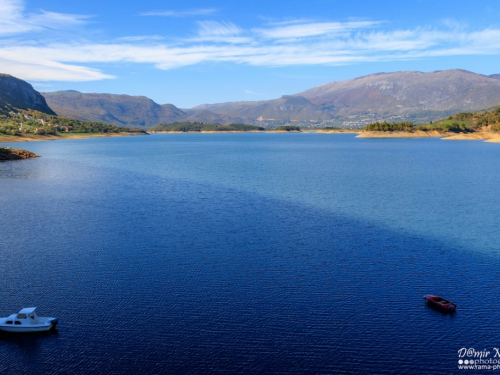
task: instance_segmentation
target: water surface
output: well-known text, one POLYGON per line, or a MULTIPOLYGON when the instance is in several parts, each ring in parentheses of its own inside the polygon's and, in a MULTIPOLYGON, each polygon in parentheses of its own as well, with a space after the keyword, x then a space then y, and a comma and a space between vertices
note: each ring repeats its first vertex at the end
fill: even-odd
POLYGON ((369 140, 347 135, 313 134, 159 134, 150 136, 26 143, 22 147, 44 156, 38 159, 0 164, 0 239, 1 269, 0 315, 6 316, 26 306, 38 306, 39 314, 57 316, 61 322, 57 333, 41 336, 0 336, 0 372, 5 373, 241 373, 430 374, 457 373, 457 352, 461 347, 498 348, 498 281, 500 273, 498 218, 500 214, 499 197, 500 146, 481 142, 455 142, 436 139, 369 140), (458 303, 459 309, 455 315, 444 315, 425 306, 421 295, 429 293, 440 294, 458 303))

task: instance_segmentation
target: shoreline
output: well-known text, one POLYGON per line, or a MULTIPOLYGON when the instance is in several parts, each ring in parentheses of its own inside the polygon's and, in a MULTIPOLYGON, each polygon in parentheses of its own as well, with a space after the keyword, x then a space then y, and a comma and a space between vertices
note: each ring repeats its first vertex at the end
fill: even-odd
POLYGON ((225 133, 263 133, 267 131, 254 130, 246 131, 239 131, 235 130, 233 131, 151 131, 147 133, 150 134, 198 134, 202 133, 206 134, 225 133))
POLYGON ((414 132, 409 132, 399 131, 391 132, 365 131, 359 134, 356 138, 375 139, 405 138, 440 138, 444 140, 483 140, 484 142, 495 143, 500 143, 500 133, 486 131, 482 131, 471 133, 444 133, 437 131, 429 131, 427 132, 418 130, 414 132))
POLYGON ((419 130, 413 132, 397 131, 365 131, 353 129, 343 130, 344 129, 328 130, 319 129, 315 130, 306 129, 299 131, 272 130, 231 131, 190 131, 186 132, 176 131, 156 131, 141 133, 132 132, 116 133, 64 133, 60 135, 40 135, 24 134, 15 136, 0 134, 0 144, 5 143, 31 142, 61 140, 114 137, 137 136, 155 134, 213 134, 222 133, 226 134, 247 133, 308 133, 331 134, 357 134, 355 138, 376 139, 393 139, 426 138, 440 138, 443 140, 480 140, 490 143, 500 143, 500 133, 488 131, 480 131, 472 133, 443 133, 435 130, 426 132, 419 130))
POLYGON ((255 130, 241 131, 235 130, 233 131, 152 131, 147 133, 152 134, 205 134, 209 134, 230 133, 230 134, 237 133, 302 133, 307 131, 297 131, 275 130, 255 130))
POLYGON ((0 144, 4 143, 25 142, 51 141, 55 140, 78 139, 109 137, 137 136, 142 135, 147 135, 150 133, 72 133, 63 133, 66 135, 28 135, 24 134, 15 136, 0 135, 0 144))
POLYGON ((328 130, 320 129, 313 131, 313 132, 325 134, 362 134, 364 130, 360 129, 340 129, 328 130))

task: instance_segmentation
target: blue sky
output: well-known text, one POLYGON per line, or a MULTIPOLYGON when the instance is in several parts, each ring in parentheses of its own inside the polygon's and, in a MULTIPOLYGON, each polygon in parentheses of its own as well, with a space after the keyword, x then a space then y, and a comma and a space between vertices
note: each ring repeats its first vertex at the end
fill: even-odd
POLYGON ((180 2, 153 0, 132 1, 94 0, 79 1, 59 0, 0 0, 0 71, 27 80, 40 92, 73 89, 85 92, 99 92, 148 96, 160 104, 171 103, 184 109, 200 104, 232 101, 273 99, 285 94, 294 94, 327 82, 343 80, 374 73, 407 70, 429 71, 459 68, 483 74, 500 73, 500 2, 493 0, 340 1, 336 0, 280 1, 186 1, 180 2))

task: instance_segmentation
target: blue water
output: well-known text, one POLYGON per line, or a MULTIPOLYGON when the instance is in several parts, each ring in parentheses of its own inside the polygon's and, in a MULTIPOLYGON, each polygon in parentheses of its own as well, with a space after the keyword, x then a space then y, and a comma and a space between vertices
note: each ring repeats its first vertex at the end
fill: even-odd
POLYGON ((471 373, 457 368, 459 348, 491 349, 499 346, 500 236, 498 221, 500 214, 500 145, 473 141, 459 142, 435 139, 385 140, 356 139, 353 135, 309 134, 162 134, 149 136, 11 144, 41 154, 42 158, 0 164, 0 316, 6 316, 28 306, 37 306, 39 315, 59 317, 58 332, 44 335, 0 335, 0 372, 4 374, 171 373, 188 374, 220 373, 325 374, 438 374, 471 373), (423 294, 440 294, 458 303, 458 311, 450 316, 425 306, 423 294))

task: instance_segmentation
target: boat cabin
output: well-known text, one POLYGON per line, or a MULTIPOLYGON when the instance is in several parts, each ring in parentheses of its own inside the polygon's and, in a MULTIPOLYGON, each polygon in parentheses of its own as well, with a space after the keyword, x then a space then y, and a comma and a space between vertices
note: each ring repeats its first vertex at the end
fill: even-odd
POLYGON ((35 312, 36 307, 30 307, 26 308, 23 308, 17 315, 15 314, 11 315, 5 322, 5 324, 12 325, 10 324, 17 325, 34 324, 38 324, 39 322, 38 318, 35 312))

